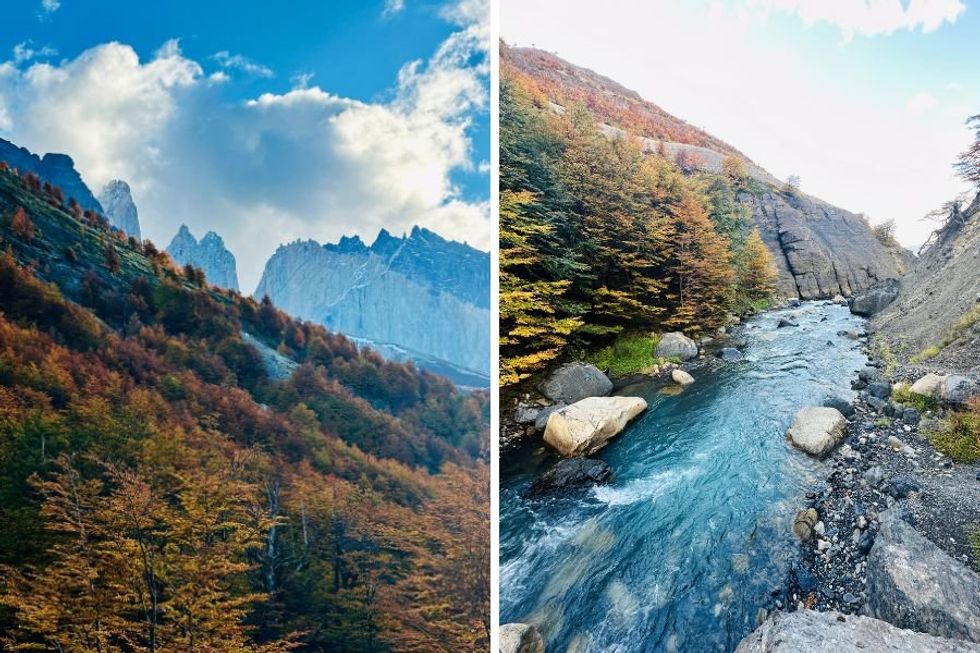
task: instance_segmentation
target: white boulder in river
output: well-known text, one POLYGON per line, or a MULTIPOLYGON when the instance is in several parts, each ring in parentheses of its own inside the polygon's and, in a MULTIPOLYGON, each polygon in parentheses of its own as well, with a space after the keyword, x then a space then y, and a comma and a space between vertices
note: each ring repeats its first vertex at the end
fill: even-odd
POLYGON ((809 406, 802 409, 797 413, 791 426, 787 432, 787 436, 793 445, 811 455, 822 458, 841 442, 844 437, 846 426, 846 419, 836 408, 809 406))
POLYGON ((672 332, 663 334, 655 349, 655 356, 663 358, 676 358, 684 361, 689 360, 697 356, 698 352, 697 344, 691 339, 679 332, 672 332))
POLYGON ((674 369, 672 372, 671 377, 674 382, 682 386, 686 386, 694 383, 695 381, 694 377, 686 371, 679 369, 674 369))
POLYGON ((778 612, 769 617, 762 625, 743 639, 734 653, 976 653, 980 653, 980 646, 969 642, 946 639, 899 628, 886 622, 864 616, 846 615, 832 611, 822 612, 810 610, 801 610, 791 613, 778 612))
POLYGON ((545 649, 543 638, 533 625, 518 623, 500 625, 500 653, 544 653, 545 649))
POLYGON ((544 441, 564 456, 588 455, 604 446, 608 441, 622 431, 628 422, 645 410, 647 406, 646 400, 636 397, 589 397, 551 413, 545 426, 544 441))

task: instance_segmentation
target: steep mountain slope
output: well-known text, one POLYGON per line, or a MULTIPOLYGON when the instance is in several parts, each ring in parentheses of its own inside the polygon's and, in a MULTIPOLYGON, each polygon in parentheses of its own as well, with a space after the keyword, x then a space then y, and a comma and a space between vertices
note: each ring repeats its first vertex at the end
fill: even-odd
POLYGON ((74 198, 83 209, 89 209, 102 213, 104 209, 75 169, 73 160, 65 154, 47 153, 42 158, 8 141, 0 139, 0 161, 4 161, 11 167, 23 172, 32 172, 63 191, 66 200, 74 198))
POLYGON ((98 198, 111 225, 121 230, 128 235, 134 237, 138 240, 142 239, 137 209, 131 195, 130 187, 125 181, 117 180, 111 180, 103 188, 98 198))
POLYGON ((275 304, 292 315, 319 322, 349 336, 392 345, 486 375, 489 370, 489 255, 462 244, 448 241, 428 230, 416 226, 408 237, 396 238, 383 229, 370 248, 357 237, 340 239, 340 243, 321 245, 313 241, 296 242, 280 247, 267 263, 254 296, 268 295, 275 304))
POLYGON ((980 255, 980 194, 967 208, 955 211, 936 235, 935 239, 919 257, 901 281, 899 294, 895 301, 873 319, 873 327, 888 338, 897 354, 904 359, 917 354, 923 364, 950 371, 976 371, 980 366, 980 255))
POLYGON ((594 72, 571 64, 552 54, 533 49, 501 47, 502 65, 531 78, 547 96, 554 111, 561 112, 574 103, 582 103, 603 123, 600 127, 608 137, 627 135, 638 137, 646 153, 662 152, 673 158, 682 152, 700 169, 718 173, 726 156, 733 155, 743 160, 749 176, 757 182, 750 190, 739 194, 738 201, 748 207, 767 245, 775 256, 780 273, 779 290, 782 295, 809 299, 851 294, 881 279, 894 278, 902 274, 913 257, 903 249, 885 246, 876 239, 864 218, 787 187, 732 146, 668 113, 613 81, 594 72))
POLYGON ((0 649, 97 650, 107 641, 125 642, 117 650, 192 649, 280 652, 333 650, 485 650, 489 617, 485 568, 489 565, 488 395, 459 393, 449 382, 406 365, 391 363, 318 325, 295 321, 271 305, 221 290, 179 269, 151 244, 122 238, 98 215, 75 216, 12 171, 0 170, 0 523, 0 649))
POLYGON ((222 238, 211 230, 199 241, 195 238, 186 225, 182 225, 167 247, 167 253, 180 265, 190 265, 203 270, 209 283, 231 290, 239 291, 235 256, 225 246, 222 238))

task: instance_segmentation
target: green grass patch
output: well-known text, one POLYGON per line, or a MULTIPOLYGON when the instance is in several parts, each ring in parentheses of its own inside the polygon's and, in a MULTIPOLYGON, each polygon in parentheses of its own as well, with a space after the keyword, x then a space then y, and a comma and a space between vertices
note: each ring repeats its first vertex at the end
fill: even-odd
POLYGON ((891 418, 885 417, 879 417, 874 423, 876 427, 883 428, 887 428, 891 426, 892 422, 891 418))
POLYGON ((910 362, 915 363, 919 363, 933 358, 939 354, 944 346, 936 345, 931 345, 921 351, 910 359, 910 362))
POLYGON ((885 375, 889 376, 895 372, 899 366, 899 362, 889 343, 883 337, 876 336, 871 339, 871 347, 873 356, 883 362, 885 366, 884 371, 885 375))
POLYGON ((667 359, 659 359, 654 356, 654 352, 659 340, 659 336, 648 334, 631 333, 621 335, 609 345, 586 355, 585 359, 613 376, 619 377, 644 371, 655 365, 663 363, 667 359))
POLYGON ((927 434, 934 447, 955 462, 964 463, 974 463, 980 461, 980 404, 975 404, 971 410, 953 412, 944 420, 937 429, 927 434))
POLYGON ((914 408, 920 412, 935 411, 938 406, 938 402, 936 398, 931 396, 927 396, 912 392, 908 386, 898 386, 892 392, 891 399, 897 403, 914 408))
POLYGON ((967 533, 968 545, 972 552, 976 566, 980 566, 980 523, 968 529, 967 533))

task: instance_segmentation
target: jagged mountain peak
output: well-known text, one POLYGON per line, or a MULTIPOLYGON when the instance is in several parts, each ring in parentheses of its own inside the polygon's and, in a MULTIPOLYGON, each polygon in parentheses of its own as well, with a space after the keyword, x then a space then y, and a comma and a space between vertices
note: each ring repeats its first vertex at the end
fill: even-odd
POLYGON ((103 207, 83 180, 79 172, 75 169, 73 160, 68 154, 48 153, 41 156, 0 137, 0 161, 4 161, 11 167, 24 172, 32 172, 42 179, 61 189, 66 199, 74 198, 83 209, 91 209, 103 215, 103 207))
POLYGON ((104 209, 106 217, 112 225, 127 234, 141 241, 141 233, 137 209, 132 197, 130 185, 123 180, 113 179, 104 186, 99 197, 99 201, 104 209))
POLYGON ((199 242, 186 224, 182 224, 166 249, 168 253, 179 265, 192 265, 203 270, 209 283, 235 291, 239 290, 236 261, 234 255, 226 248, 222 237, 213 231, 208 231, 199 242))

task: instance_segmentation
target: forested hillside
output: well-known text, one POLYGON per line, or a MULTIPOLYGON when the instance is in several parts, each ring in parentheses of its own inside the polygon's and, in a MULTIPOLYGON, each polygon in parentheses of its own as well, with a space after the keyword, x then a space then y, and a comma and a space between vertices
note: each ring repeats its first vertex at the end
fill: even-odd
POLYGON ((609 138, 586 103, 571 101, 563 111, 555 111, 544 84, 516 68, 505 57, 501 65, 500 169, 500 260, 501 384, 512 385, 581 350, 591 350, 633 331, 682 330, 692 335, 712 335, 733 313, 763 308, 774 297, 776 269, 746 206, 736 198, 740 192, 762 192, 761 183, 748 175, 743 158, 729 153, 718 174, 687 166, 664 150, 645 155, 642 144, 630 134, 609 138))
POLYGON ((403 364, 393 364, 316 325, 291 319, 271 305, 210 286, 199 269, 174 267, 166 253, 110 229, 106 220, 37 180, 0 164, 0 524, 0 645, 4 650, 111 651, 485 651, 489 625, 489 478, 487 460, 489 405, 487 394, 461 394, 447 381, 403 364))

